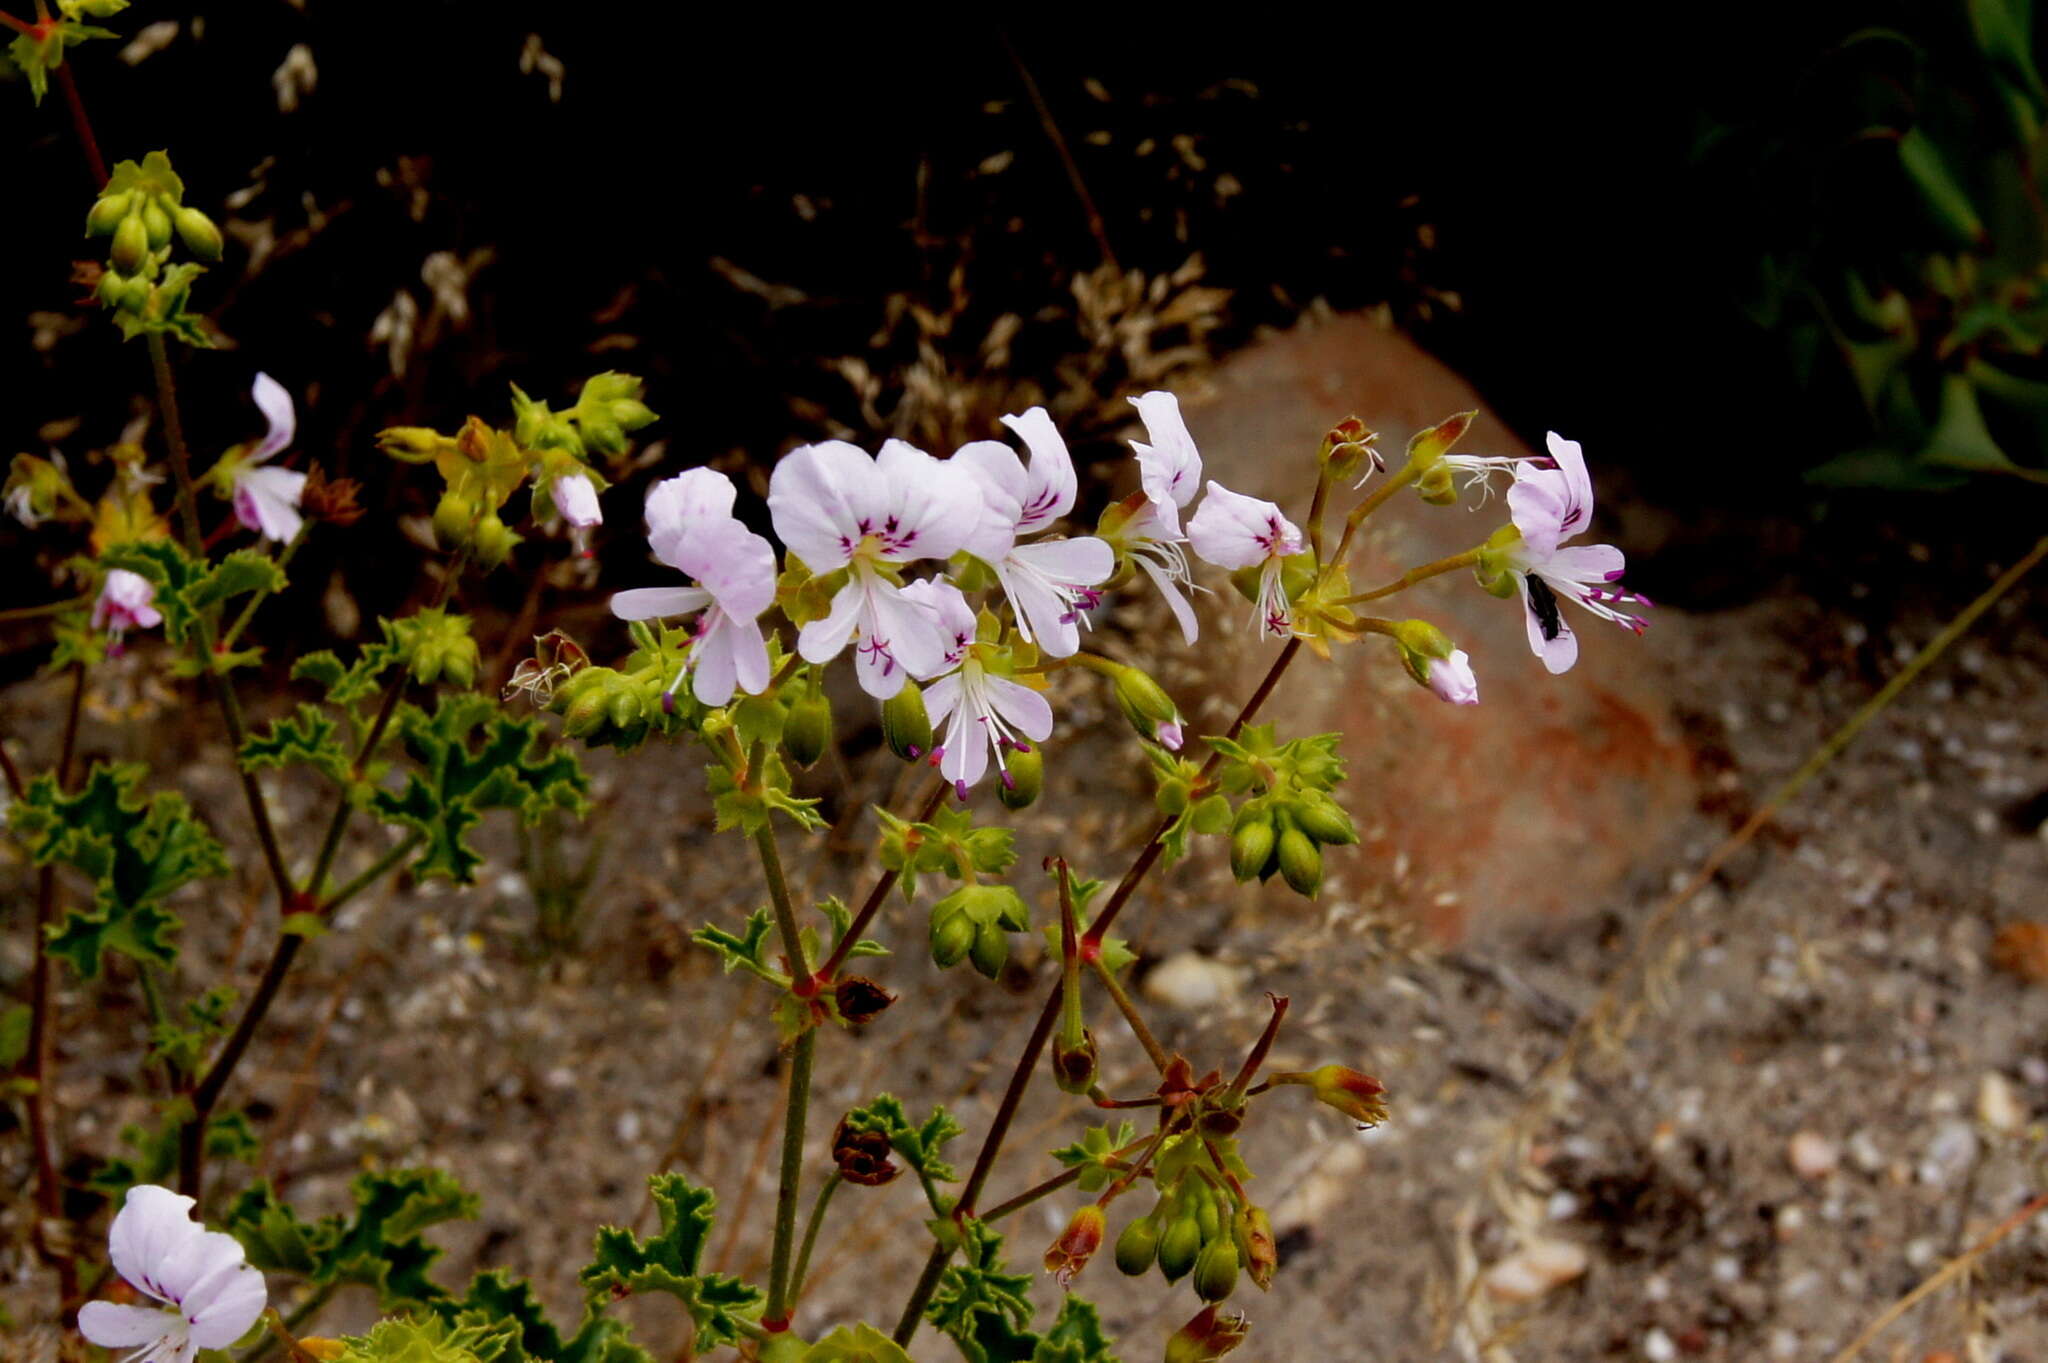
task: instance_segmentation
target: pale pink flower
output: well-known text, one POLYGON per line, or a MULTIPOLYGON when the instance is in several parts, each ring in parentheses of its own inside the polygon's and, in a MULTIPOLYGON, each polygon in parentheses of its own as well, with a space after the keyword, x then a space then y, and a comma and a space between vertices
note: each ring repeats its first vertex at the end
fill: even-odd
POLYGON ((1462 705, 1473 705, 1479 702, 1478 685, 1467 654, 1462 650, 1454 649, 1447 657, 1429 660, 1426 685, 1434 694, 1447 703, 1462 705))
POLYGON ((1130 441, 1140 467, 1140 483, 1146 500, 1142 510, 1125 522, 1119 535, 1123 549, 1160 591, 1190 645, 1198 641, 1199 623, 1185 592, 1194 589, 1178 514, 1199 492, 1202 470, 1201 456, 1187 430, 1174 393, 1155 391, 1128 399, 1137 409, 1146 428, 1147 441, 1130 441))
MULTIPOLYGON (((612 596, 612 613, 630 621, 700 613, 685 670, 691 677, 693 695, 706 706, 724 706, 737 689, 757 695, 770 684, 770 659, 758 619, 775 599, 777 568, 774 546, 730 514, 735 490, 727 476, 701 467, 667 479, 650 490, 645 507, 649 542, 656 559, 696 579, 698 586, 632 589, 612 596)), ((681 672, 668 688, 671 694, 683 682, 681 672)))
POLYGON ((1563 543, 1589 526, 1594 504, 1592 488, 1580 445, 1551 432, 1546 442, 1555 467, 1519 466, 1508 496, 1512 519, 1522 538, 1506 552, 1506 565, 1520 589, 1532 651, 1554 675, 1571 669, 1578 657, 1577 639, 1559 609, 1559 599, 1568 599, 1597 616, 1640 634, 1648 623, 1641 617, 1617 608, 1628 604, 1651 605, 1648 599, 1621 586, 1626 559, 1620 550, 1608 545, 1568 546, 1563 543))
POLYGON ((288 542, 296 538, 304 523, 298 507, 307 475, 303 472, 269 466, 267 462, 291 444, 296 430, 295 408, 290 394, 268 374, 257 373, 252 390, 254 399, 270 425, 263 440, 241 462, 234 473, 233 504, 237 520, 244 526, 273 541, 288 542))
POLYGON ((132 1186, 110 1229, 109 1250, 114 1269, 134 1288, 160 1306, 127 1305, 96 1301, 85 1304, 78 1317, 79 1331, 92 1343, 113 1349, 133 1349, 123 1363, 190 1363, 200 1350, 226 1349, 250 1329, 267 1305, 267 1290, 262 1274, 246 1264, 243 1247, 230 1235, 209 1231, 191 1217, 194 1200, 153 1184, 132 1186))
POLYGON ((780 460, 771 476, 769 504, 775 530, 785 546, 816 575, 846 569, 848 578, 833 598, 827 616, 804 625, 798 635, 798 653, 809 663, 827 662, 856 640, 856 675, 863 689, 880 700, 895 696, 909 675, 930 675, 941 667, 945 643, 930 613, 902 597, 904 589, 888 574, 889 565, 950 557, 979 524, 983 514, 981 487, 964 469, 937 460, 899 440, 889 440, 874 459, 846 442, 830 441, 798 448, 780 460))
POLYGON ((602 523, 602 513, 595 485, 588 476, 580 472, 570 472, 554 478, 550 485, 550 497, 557 512, 570 528, 572 541, 578 553, 587 557, 590 552, 587 546, 587 530, 602 523))
POLYGON ((1019 635, 1051 657, 1068 657, 1079 650, 1079 627, 1102 594, 1095 589, 1115 572, 1115 553, 1107 543, 1094 537, 1056 538, 1020 545, 1019 537, 1048 527, 1073 507, 1077 480, 1067 448, 1043 408, 1034 407, 1022 415, 1001 418, 1025 440, 1031 455, 1029 468, 1007 444, 979 440, 961 448, 949 462, 964 469, 980 486, 983 505, 981 520, 961 547, 992 568, 1012 606, 1019 635))
POLYGON ((130 570, 116 568, 109 571, 91 615, 91 628, 108 630, 110 649, 117 657, 122 647, 122 636, 128 628, 151 628, 161 623, 163 615, 153 606, 155 587, 148 579, 130 570))
POLYGON ((1303 551, 1301 531, 1286 519, 1274 503, 1238 494, 1211 480, 1206 496, 1187 526, 1188 539, 1197 556, 1210 563, 1233 571, 1257 566, 1260 571, 1254 618, 1255 626, 1268 635, 1284 637, 1292 633, 1291 609, 1281 580, 1284 560, 1303 551))

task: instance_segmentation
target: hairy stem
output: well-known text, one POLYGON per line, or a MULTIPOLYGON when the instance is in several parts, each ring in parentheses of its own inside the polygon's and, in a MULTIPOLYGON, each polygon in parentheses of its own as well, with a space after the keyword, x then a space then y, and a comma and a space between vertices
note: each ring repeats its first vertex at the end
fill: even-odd
POLYGON ((793 1303, 801 1300, 811 1258, 830 1201, 844 1180, 836 1171, 824 1181, 814 1202, 791 1277, 790 1299, 793 1303))
MULTIPOLYGON (((56 1079, 55 1038, 57 1029, 55 965, 48 951, 48 939, 57 922, 58 906, 55 865, 47 865, 40 869, 37 882, 35 953, 30 989, 30 1032, 25 1077, 29 1085, 27 1101, 31 1143, 34 1149, 39 1227, 35 1241, 58 1275, 62 1309, 67 1315, 77 1307, 79 1292, 76 1261, 62 1233, 63 1207, 54 1094, 56 1079)), ((74 663, 66 718, 55 773, 60 792, 69 788, 86 677, 84 665, 74 663)), ((19 785, 19 774, 10 768, 10 784, 19 785)))
POLYGON ((1357 532, 1364 521, 1402 488, 1415 482, 1424 470, 1412 461, 1392 475, 1348 513, 1336 550, 1329 561, 1322 568, 1326 575, 1344 563, 1357 532))
MULTIPOLYGON (((774 1330, 786 1329, 792 1304, 790 1270, 801 1184, 804 1136, 816 1047, 816 1028, 805 1029, 792 1046, 785 1109, 768 1300, 763 1320, 774 1330)), ((761 828, 755 835, 755 843, 793 980, 808 979, 809 970, 772 825, 761 828)))
MULTIPOLYGON (((821 987, 828 983, 843 965, 849 953, 878 913, 900 878, 900 872, 889 870, 883 872, 829 956, 815 973, 814 978, 821 987)), ((915 824, 928 821, 938 809, 949 788, 941 780, 933 788, 919 811, 910 821, 915 824)))
POLYGON ((1482 546, 1410 569, 1393 582, 1372 590, 1344 598, 1335 604, 1352 605, 1373 601, 1402 591, 1424 580, 1477 563, 1483 551, 1482 546))

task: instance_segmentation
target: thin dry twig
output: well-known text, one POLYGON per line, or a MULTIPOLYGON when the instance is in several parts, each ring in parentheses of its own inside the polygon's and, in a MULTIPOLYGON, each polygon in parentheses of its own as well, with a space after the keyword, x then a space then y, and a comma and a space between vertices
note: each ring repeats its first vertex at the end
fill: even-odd
POLYGON ((2000 1242, 2048 1206, 2048 1192, 2037 1196, 2014 1212, 1963 1253, 1950 1260, 1880 1314, 1841 1351, 1832 1358, 1831 1363, 1851 1363, 1876 1337, 1920 1302, 1965 1272, 2000 1242))

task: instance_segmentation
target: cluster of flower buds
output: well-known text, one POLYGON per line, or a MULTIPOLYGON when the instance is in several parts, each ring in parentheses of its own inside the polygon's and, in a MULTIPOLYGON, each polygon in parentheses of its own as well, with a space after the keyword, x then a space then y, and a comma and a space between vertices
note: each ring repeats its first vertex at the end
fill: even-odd
POLYGON ((148 330, 173 330, 204 341, 186 310, 190 287, 201 268, 192 264, 169 265, 174 234, 194 256, 206 261, 219 260, 224 242, 219 228, 204 212, 182 203, 184 187, 164 151, 150 152, 141 162, 119 161, 87 217, 87 235, 111 237, 108 263, 95 293, 103 305, 118 312, 125 333, 131 336, 148 330))
POLYGON ((1340 735, 1328 734, 1275 743, 1271 726, 1247 727, 1236 740, 1221 740, 1218 749, 1225 757, 1223 787, 1252 792, 1239 806, 1231 825, 1231 867, 1238 881, 1267 880, 1277 871, 1297 893, 1312 898, 1320 888, 1323 870, 1322 846, 1356 844, 1359 835, 1351 819, 1330 793, 1344 774, 1344 763, 1335 751, 1340 735))
POLYGON ((427 686, 444 679, 452 685, 466 690, 473 686, 480 666, 479 648, 471 633, 470 617, 437 608, 422 608, 394 624, 394 641, 414 681, 427 686))
POLYGON ((1006 885, 966 883, 935 902, 930 912, 930 943, 933 962, 944 969, 968 959, 979 973, 992 980, 998 977, 1010 958, 1011 934, 1030 930, 1029 909, 1015 890, 1006 885))

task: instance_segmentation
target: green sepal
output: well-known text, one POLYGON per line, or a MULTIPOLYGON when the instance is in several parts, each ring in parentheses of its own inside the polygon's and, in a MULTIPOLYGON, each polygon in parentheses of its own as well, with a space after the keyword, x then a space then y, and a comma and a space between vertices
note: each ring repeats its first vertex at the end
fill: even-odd
POLYGON ((177 954, 171 936, 179 921, 161 902, 191 881, 224 875, 228 868, 223 850, 180 794, 165 791, 145 798, 139 788, 147 770, 140 765, 95 763, 79 792, 62 795, 50 773, 32 780, 25 798, 9 810, 9 824, 37 865, 67 864, 95 882, 92 906, 72 909, 49 931, 47 951, 66 961, 81 978, 97 977, 105 952, 114 950, 144 964, 169 965, 177 954))
POLYGON ((537 719, 508 717, 490 699, 472 694, 441 695, 432 714, 408 704, 399 708, 397 726, 401 742, 416 765, 401 792, 378 790, 370 798, 370 808, 388 822, 404 825, 424 836, 423 852, 411 869, 417 877, 439 876, 460 884, 471 883, 482 858, 464 839, 486 809, 514 809, 528 826, 553 808, 580 814, 587 805, 588 782, 571 750, 548 747, 537 719))
POLYGON ((751 835, 770 828, 773 814, 778 810, 804 830, 819 830, 826 825, 816 811, 818 799, 793 797, 788 767, 779 752, 769 750, 758 759, 762 778, 758 791, 744 788, 729 769, 715 764, 707 768, 707 779, 714 802, 716 828, 721 831, 737 828, 751 835))
POLYGON ((1080 1190, 1088 1192, 1099 1191, 1122 1171, 1110 1163, 1110 1155, 1136 1139, 1137 1131, 1130 1121, 1122 1121, 1114 1128, 1101 1126, 1090 1128, 1079 1141, 1051 1151, 1051 1156, 1065 1168, 1081 1167, 1084 1171, 1077 1180, 1080 1190))
POLYGON ((764 1295, 757 1289, 729 1275, 699 1272, 699 1263, 713 1223, 716 1198, 709 1190, 697 1188, 679 1173, 653 1175, 648 1184, 660 1215, 660 1232, 644 1241, 625 1228, 607 1225, 597 1231, 593 1261, 578 1274, 588 1313, 621 1295, 658 1291, 673 1295, 690 1314, 696 1326, 695 1347, 701 1351, 736 1342, 745 1335, 740 1322, 758 1320, 764 1295))
POLYGON ((922 1124, 912 1125, 900 1100, 886 1092, 845 1114, 844 1121, 849 1132, 876 1132, 887 1136, 893 1150, 925 1181, 933 1183, 957 1181, 958 1175, 953 1166, 941 1157, 942 1148, 965 1130, 944 1106, 936 1106, 922 1124))

